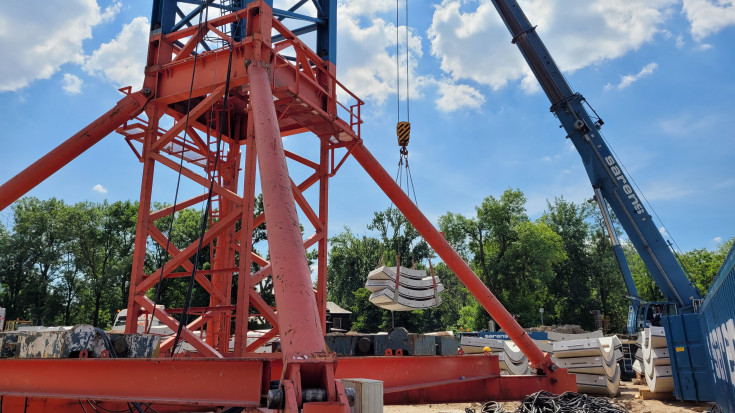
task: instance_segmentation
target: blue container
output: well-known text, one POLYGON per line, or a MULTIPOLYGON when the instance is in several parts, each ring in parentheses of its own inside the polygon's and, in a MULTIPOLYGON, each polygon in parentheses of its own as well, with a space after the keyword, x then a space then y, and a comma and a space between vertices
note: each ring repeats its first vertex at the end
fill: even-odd
POLYGON ((706 341, 703 332, 700 314, 683 314, 664 317, 661 322, 665 328, 672 372, 675 386, 674 395, 681 400, 705 402, 715 401, 715 394, 713 384, 712 368, 706 341))
POLYGON ((700 319, 709 354, 714 385, 715 400, 721 410, 729 412, 735 412, 735 245, 730 251, 708 292, 700 311, 700 319))

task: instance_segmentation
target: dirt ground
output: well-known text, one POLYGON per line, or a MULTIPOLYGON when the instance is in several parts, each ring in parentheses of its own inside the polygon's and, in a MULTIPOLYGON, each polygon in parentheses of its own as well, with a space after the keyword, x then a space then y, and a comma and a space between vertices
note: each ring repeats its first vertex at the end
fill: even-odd
MULTIPOLYGON (((695 403, 681 402, 674 400, 669 401, 649 400, 642 400, 635 397, 639 393, 639 389, 647 389, 647 386, 634 385, 629 382, 621 382, 621 391, 618 397, 611 400, 625 407, 630 413, 672 413, 695 412, 705 412, 710 411, 713 406, 711 403, 695 403)), ((394 406, 385 406, 384 413, 417 413, 421 412, 432 413, 465 413, 466 408, 474 409, 476 413, 480 413, 482 402, 475 403, 438 404, 430 405, 394 406)), ((521 404, 517 402, 504 403, 504 408, 509 412, 513 411, 521 404)))

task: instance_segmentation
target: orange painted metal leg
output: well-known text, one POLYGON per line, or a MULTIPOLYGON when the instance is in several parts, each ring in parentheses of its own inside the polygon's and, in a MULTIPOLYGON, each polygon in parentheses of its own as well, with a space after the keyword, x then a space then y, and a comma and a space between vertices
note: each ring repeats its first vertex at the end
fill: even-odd
POLYGON ((281 345, 284 355, 288 359, 324 352, 325 345, 304 248, 293 194, 278 125, 278 119, 273 102, 268 73, 261 62, 253 62, 248 66, 252 111, 265 214, 268 218, 267 233, 273 271, 273 282, 278 312, 278 318, 281 335, 281 345))
POLYGON ((541 351, 494 295, 482 282, 415 205, 360 141, 353 146, 352 154, 374 180, 448 266, 471 292, 484 308, 516 344, 528 358, 534 368, 540 369, 547 373, 553 374, 556 367, 551 360, 550 355, 541 351))
POLYGON ((149 98, 142 92, 136 92, 125 97, 117 103, 117 105, 64 142, 9 180, 0 187, 0 210, 4 209, 19 198, 105 137, 129 119, 134 117, 141 113, 149 98))

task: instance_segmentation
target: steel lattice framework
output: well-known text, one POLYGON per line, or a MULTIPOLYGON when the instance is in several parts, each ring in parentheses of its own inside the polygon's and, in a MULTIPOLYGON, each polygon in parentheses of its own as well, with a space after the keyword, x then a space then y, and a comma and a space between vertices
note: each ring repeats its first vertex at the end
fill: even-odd
MULTIPOLYGON (((158 211, 151 211, 155 175, 169 169, 206 189, 212 187, 212 205, 202 243, 210 246, 210 268, 196 271, 195 281, 209 296, 208 306, 190 309, 195 318, 182 327, 182 337, 201 358, 162 360, 1 360, 0 394, 9 395, 13 406, 20 406, 19 396, 34 397, 32 406, 75 409, 77 400, 107 400, 111 409, 121 402, 152 401, 174 410, 242 406, 254 409, 261 405, 271 379, 279 379, 285 411, 348 411, 347 400, 340 378, 356 376, 384 380, 386 403, 442 402, 487 399, 517 399, 539 388, 557 392, 576 389, 574 378, 552 363, 549 355, 542 352, 367 150, 360 135, 362 101, 335 79, 336 0, 301 0, 288 10, 275 10, 268 1, 155 0, 143 90, 136 92, 124 88, 126 96, 111 110, 0 187, 1 210, 114 130, 123 135, 143 166, 139 209, 129 297, 126 332, 135 334, 140 314, 154 314, 174 331, 181 327, 174 314, 181 309, 154 309, 152 289, 163 279, 192 276, 199 242, 176 246, 154 222, 208 199, 207 192, 158 211), (406 357, 400 360, 384 358, 336 358, 324 343, 326 301, 327 237, 329 179, 353 156, 526 355, 540 376, 500 377, 497 357, 406 357), (299 133, 315 147, 318 160, 284 150, 282 137, 299 133), (151 272, 145 272, 145 251, 150 242, 168 249, 167 262, 151 272), (264 317, 274 328, 248 344, 248 318, 255 313, 264 317), (262 223, 266 226, 269 260, 253 251, 253 233, 262 223), (254 287, 269 276, 272 280, 276 306, 272 308, 254 287), (251 353, 274 336, 279 336, 282 353, 269 355, 251 353), (305 250, 316 247, 317 288, 313 287, 305 250), (48 377, 49 372, 74 371, 75 388, 48 377), (325 403, 303 402, 305 389, 323 390, 325 403), (264 212, 255 217, 256 186, 262 191, 264 212), (289 163, 310 171, 302 180, 289 172, 289 163), (119 380, 113 387, 102 378, 113 369, 119 380), (299 209, 310 225, 303 237, 299 220, 299 209), (312 187, 317 191, 314 203, 304 193, 312 187), (315 42, 314 52, 299 35, 315 42), (27 379, 20 383, 10 379, 18 374, 27 379), (140 385, 153 379, 155 386, 140 385)), ((174 338, 162 342, 162 353, 173 352, 174 338)))

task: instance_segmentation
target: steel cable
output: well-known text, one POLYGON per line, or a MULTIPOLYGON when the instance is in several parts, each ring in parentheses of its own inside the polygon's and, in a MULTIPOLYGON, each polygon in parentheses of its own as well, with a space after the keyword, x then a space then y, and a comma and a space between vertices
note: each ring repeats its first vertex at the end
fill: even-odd
MULTIPOLYGON (((603 397, 595 397, 584 394, 572 392, 566 392, 560 395, 556 395, 546 391, 539 391, 526 397, 519 408, 512 412, 507 412, 504 408, 501 403, 493 401, 485 403, 481 408, 480 413, 628 413, 627 409, 619 404, 613 403, 603 397)), ((470 409, 466 409, 467 412, 474 412, 470 409)))

